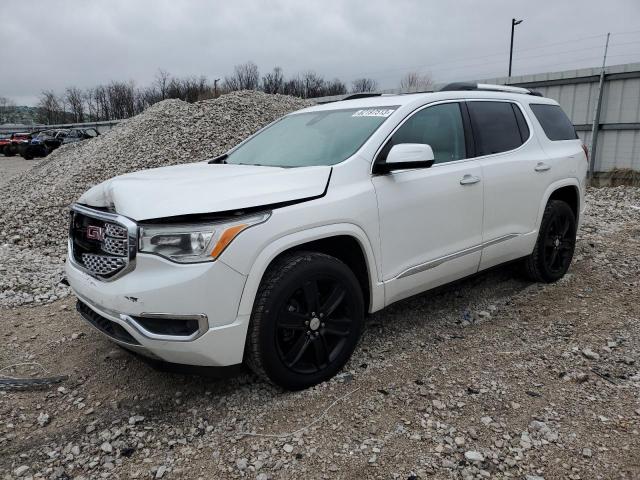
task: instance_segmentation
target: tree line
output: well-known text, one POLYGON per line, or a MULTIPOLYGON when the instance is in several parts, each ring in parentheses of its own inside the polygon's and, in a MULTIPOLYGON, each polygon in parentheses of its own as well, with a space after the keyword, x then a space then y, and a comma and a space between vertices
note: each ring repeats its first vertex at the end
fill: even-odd
MULTIPOLYGON (((257 90, 272 94, 282 94, 305 98, 311 98, 351 93, 374 92, 379 88, 375 79, 363 77, 352 81, 349 87, 338 78, 328 80, 316 72, 310 71, 285 78, 282 68, 276 67, 262 76, 256 64, 251 61, 234 67, 233 73, 223 78, 211 81, 204 76, 176 77, 164 70, 159 70, 151 84, 143 87, 137 87, 133 81, 126 82, 116 81, 83 90, 72 85, 59 94, 51 90, 46 90, 41 93, 37 106, 37 122, 45 124, 74 123, 93 121, 121 120, 136 115, 155 103, 168 99, 178 99, 189 102, 215 98, 224 93, 241 90, 257 90)), ((406 92, 428 90, 432 84, 430 77, 416 72, 410 72, 401 79, 399 87, 406 92)))

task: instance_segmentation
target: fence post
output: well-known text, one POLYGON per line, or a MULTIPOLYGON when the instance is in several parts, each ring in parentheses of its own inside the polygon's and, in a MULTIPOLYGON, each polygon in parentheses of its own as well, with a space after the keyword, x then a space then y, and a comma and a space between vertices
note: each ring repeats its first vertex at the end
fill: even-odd
POLYGON ((597 151, 597 143, 600 124, 600 117, 603 93, 604 88, 605 70, 606 59, 610 35, 610 33, 607 33, 606 41, 601 72, 600 74, 597 98, 592 127, 592 135, 590 153, 590 158, 588 175, 590 179, 593 178, 597 151))

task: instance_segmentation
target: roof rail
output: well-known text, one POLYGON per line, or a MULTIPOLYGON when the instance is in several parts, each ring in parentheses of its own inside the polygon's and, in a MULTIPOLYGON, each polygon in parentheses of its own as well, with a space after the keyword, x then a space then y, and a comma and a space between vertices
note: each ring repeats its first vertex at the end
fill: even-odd
POLYGON ((525 94, 529 95, 542 96, 539 92, 535 92, 525 88, 506 85, 488 84, 465 82, 454 82, 444 86, 440 91, 476 91, 480 90, 485 91, 492 91, 514 93, 525 94))
POLYGON ((362 93, 355 93, 348 95, 345 97, 340 100, 348 100, 364 98, 380 96, 382 96, 382 93, 364 92, 360 92, 362 93))

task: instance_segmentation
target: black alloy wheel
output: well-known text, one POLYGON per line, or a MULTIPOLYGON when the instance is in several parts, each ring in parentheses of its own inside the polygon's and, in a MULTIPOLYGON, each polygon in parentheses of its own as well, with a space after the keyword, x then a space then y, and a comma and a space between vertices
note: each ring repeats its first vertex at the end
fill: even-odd
POLYGON ((552 200, 547 204, 542 220, 538 237, 533 253, 525 259, 525 268, 529 277, 536 281, 548 283, 554 282, 563 277, 568 270, 570 266, 575 248, 577 224, 574 212, 566 202, 559 200, 552 200))
POLYGON ((363 297, 359 283, 352 271, 340 260, 324 254, 312 252, 298 252, 286 255, 271 266, 264 277, 255 302, 247 343, 247 363, 258 374, 287 389, 299 389, 311 386, 330 378, 345 364, 355 348, 362 328, 364 313, 363 297))
POLYGON ((562 211, 555 214, 549 224, 546 234, 544 244, 544 258, 545 264, 549 272, 553 274, 564 274, 568 268, 575 246, 575 232, 573 232, 574 219, 569 217, 566 211, 562 211))
POLYGON ((276 342, 278 354, 285 365, 295 373, 304 374, 314 374, 326 368, 340 353, 344 347, 352 329, 351 317, 355 309, 353 304, 354 300, 347 295, 347 288, 341 279, 324 275, 319 275, 309 279, 299 288, 295 288, 276 316, 276 342))

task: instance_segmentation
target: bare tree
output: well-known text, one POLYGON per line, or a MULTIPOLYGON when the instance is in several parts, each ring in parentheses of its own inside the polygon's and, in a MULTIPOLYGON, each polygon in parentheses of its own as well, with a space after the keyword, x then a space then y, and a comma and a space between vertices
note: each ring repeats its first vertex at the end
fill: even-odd
POLYGON ((96 88, 96 95, 98 102, 99 117, 103 120, 126 119, 136 114, 135 87, 133 82, 118 82, 114 81, 105 86, 100 86, 96 88))
POLYGON ((38 102, 38 120, 40 123, 51 124, 59 123, 64 116, 63 110, 58 98, 54 92, 50 90, 46 91, 43 91, 38 102))
MULTIPOLYGON (((132 82, 114 81, 81 91, 76 87, 68 87, 60 97, 51 91, 43 91, 39 102, 40 114, 43 123, 80 122, 90 120, 97 121, 123 119, 137 114, 153 104, 166 99, 180 99, 189 103, 216 97, 216 83, 210 84, 205 76, 173 77, 166 71, 159 69, 152 84, 138 89, 132 82)), ((225 77, 221 87, 218 91, 226 92, 245 89, 256 90, 261 89, 268 93, 279 93, 306 98, 345 94, 347 91, 345 84, 337 78, 330 81, 325 80, 323 76, 311 71, 286 79, 281 68, 276 66, 272 71, 260 78, 257 65, 252 62, 236 65, 232 75, 225 77)), ((374 91, 378 87, 374 80, 363 78, 354 82, 354 87, 361 91, 374 91)), ((2 100, 0 100, 0 120, 3 112, 2 100)))
POLYGON ((376 81, 370 78, 360 78, 352 81, 352 86, 351 93, 359 93, 372 92, 377 91, 378 85, 376 81))
POLYGON ((68 87, 65 92, 65 98, 66 102, 69 106, 72 117, 74 122, 83 122, 84 120, 85 111, 84 96, 81 90, 76 87, 68 87))
POLYGON ((313 98, 323 96, 325 95, 325 87, 326 83, 323 77, 319 75, 312 71, 308 71, 303 74, 302 80, 304 84, 304 91, 303 98, 313 98))
POLYGON ((283 93, 284 89, 284 78, 282 70, 280 67, 276 66, 272 71, 263 76, 262 81, 262 87, 264 92, 270 94, 283 93))
POLYGON ((288 95, 300 97, 304 97, 305 91, 305 85, 302 79, 298 76, 290 78, 284 82, 283 89, 283 93, 288 95))
POLYGON ((325 89, 324 95, 329 96, 338 95, 342 95, 347 93, 347 89, 345 84, 337 78, 334 79, 326 84, 325 89))
POLYGON ((93 89, 89 88, 85 90, 83 95, 84 97, 85 104, 87 108, 88 121, 98 121, 97 114, 97 104, 93 89))
POLYGON ((224 77, 223 88, 228 91, 245 90, 257 90, 259 86, 259 79, 260 81, 258 66, 254 63, 249 61, 243 64, 237 65, 234 68, 234 73, 230 76, 224 77))
POLYGON ((167 99, 167 91, 171 76, 168 72, 162 69, 159 69, 156 75, 154 83, 159 93, 160 99, 161 100, 167 99))
POLYGON ((424 75, 414 71, 408 73, 401 79, 400 84, 400 88, 402 91, 409 92, 427 91, 431 89, 433 85, 432 78, 428 75, 424 74, 424 75))
POLYGON ((106 86, 100 85, 94 89, 95 100, 97 107, 97 120, 108 120, 112 119, 110 106, 108 94, 106 86))

